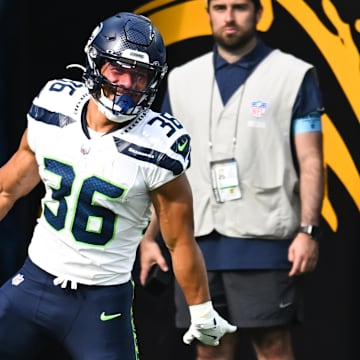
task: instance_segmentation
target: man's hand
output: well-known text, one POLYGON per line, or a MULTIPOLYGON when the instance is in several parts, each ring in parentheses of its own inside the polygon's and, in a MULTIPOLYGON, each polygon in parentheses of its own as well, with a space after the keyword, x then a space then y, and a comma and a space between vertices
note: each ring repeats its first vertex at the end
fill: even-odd
POLYGON ((151 268, 154 264, 158 264, 161 270, 165 272, 170 271, 165 258, 162 254, 159 244, 154 239, 153 241, 149 240, 149 237, 144 237, 140 245, 140 273, 139 277, 141 285, 145 285, 147 279, 151 268))
POLYGON ((219 345, 221 337, 227 333, 233 333, 237 330, 236 326, 232 325, 226 320, 219 316, 219 314, 213 309, 213 316, 211 320, 207 322, 201 323, 192 323, 190 327, 183 337, 184 344, 189 344, 195 339, 201 342, 206 345, 215 346, 219 345))
POLYGON ((143 238, 140 244, 140 273, 139 277, 141 285, 145 285, 149 272, 151 268, 154 264, 158 264, 161 270, 165 272, 170 271, 165 258, 162 253, 159 245, 156 240, 157 237, 160 233, 160 229, 158 220, 155 211, 152 206, 152 212, 151 221, 147 228, 143 238))
POLYGON ((309 273, 315 270, 318 262, 319 256, 319 245, 317 241, 313 239, 308 235, 303 233, 298 233, 292 242, 289 248, 288 253, 288 260, 292 263, 292 267, 289 272, 289 276, 302 275, 306 273, 309 273))

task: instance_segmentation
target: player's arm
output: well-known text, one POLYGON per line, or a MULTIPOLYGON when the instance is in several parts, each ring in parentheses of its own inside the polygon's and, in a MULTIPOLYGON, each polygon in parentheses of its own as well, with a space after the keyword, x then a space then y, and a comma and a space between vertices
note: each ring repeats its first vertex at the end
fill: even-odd
POLYGON ((152 200, 159 224, 162 236, 171 255, 174 274, 179 284, 183 291, 188 304, 191 305, 198 304, 209 301, 210 297, 207 285, 207 276, 203 256, 194 238, 193 210, 192 193, 186 175, 183 174, 152 192, 152 200))
POLYGON ((226 320, 219 316, 213 308, 209 293, 205 263, 201 251, 196 242, 194 237, 193 210, 192 193, 186 175, 182 174, 177 178, 162 186, 152 193, 152 199, 163 238, 170 252, 175 276, 183 292, 189 307, 191 321, 191 325, 183 337, 183 341, 189 345, 194 339, 196 339, 208 345, 214 346, 218 345, 221 337, 226 333, 231 333, 236 331, 236 326, 229 324, 226 320))
POLYGON ((27 130, 25 130, 18 149, 12 157, 0 169, 0 220, 4 218, 17 200, 30 192, 39 182, 40 178, 35 156, 29 146, 27 138, 27 130))

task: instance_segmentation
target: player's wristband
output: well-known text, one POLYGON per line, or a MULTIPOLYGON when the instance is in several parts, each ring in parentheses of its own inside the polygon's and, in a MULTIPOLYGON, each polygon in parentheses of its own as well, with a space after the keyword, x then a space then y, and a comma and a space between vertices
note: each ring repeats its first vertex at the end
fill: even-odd
POLYGON ((194 324, 200 324, 207 323, 213 320, 214 316, 214 309, 211 301, 208 301, 203 303, 189 306, 189 308, 191 319, 191 323, 194 324))

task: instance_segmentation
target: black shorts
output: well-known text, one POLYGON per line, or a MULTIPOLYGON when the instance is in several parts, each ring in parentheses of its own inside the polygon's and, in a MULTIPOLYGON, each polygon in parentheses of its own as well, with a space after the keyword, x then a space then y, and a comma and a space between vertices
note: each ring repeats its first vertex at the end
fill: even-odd
MULTIPOLYGON (((302 277, 288 277, 288 271, 278 270, 242 270, 240 271, 209 271, 208 276, 210 291, 214 307, 220 315, 224 317, 232 323, 240 328, 254 328, 295 324, 303 321, 304 309, 303 294, 301 281, 302 277)), ((178 328, 188 328, 190 324, 190 317, 188 307, 180 287, 175 282, 175 302, 176 308, 175 323, 178 328)))

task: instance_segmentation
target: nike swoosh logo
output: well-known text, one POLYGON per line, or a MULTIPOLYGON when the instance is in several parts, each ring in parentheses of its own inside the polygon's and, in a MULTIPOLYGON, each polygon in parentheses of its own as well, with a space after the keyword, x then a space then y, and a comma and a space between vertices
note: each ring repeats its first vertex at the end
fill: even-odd
POLYGON ((290 302, 286 302, 288 303, 280 303, 279 306, 281 308, 285 308, 293 304, 290 302))
POLYGON ((185 149, 188 143, 188 139, 186 139, 182 144, 178 144, 178 150, 181 152, 185 149))
POLYGON ((121 313, 111 314, 108 315, 104 312, 102 312, 100 316, 100 320, 103 321, 107 321, 120 317, 122 314, 121 313))
POLYGON ((203 335, 209 337, 215 340, 218 338, 217 336, 204 333, 203 331, 202 334, 203 335))

